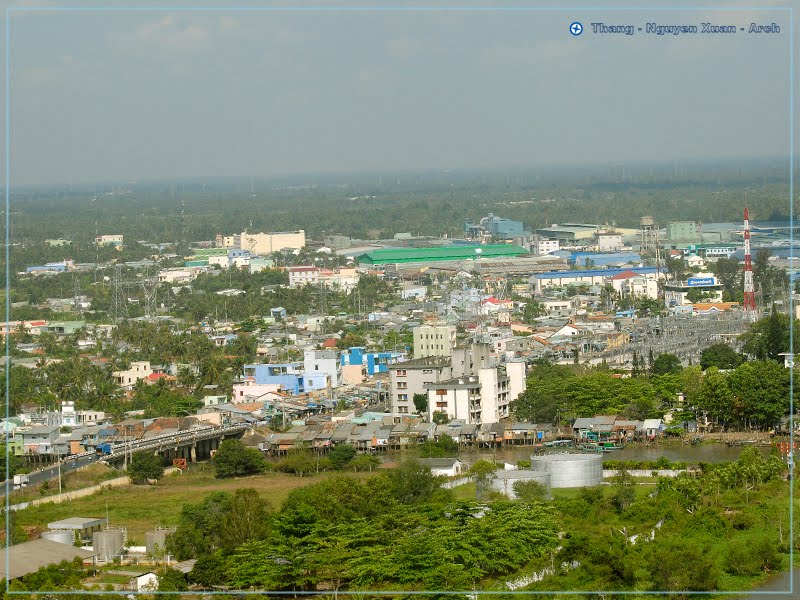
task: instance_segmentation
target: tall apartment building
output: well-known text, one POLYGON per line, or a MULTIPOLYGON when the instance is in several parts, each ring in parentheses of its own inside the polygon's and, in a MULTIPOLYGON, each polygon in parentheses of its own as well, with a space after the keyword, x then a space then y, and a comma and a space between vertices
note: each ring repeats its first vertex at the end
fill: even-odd
POLYGON ((525 384, 525 364, 521 361, 500 366, 479 369, 475 375, 467 375, 425 385, 428 398, 428 419, 432 421, 435 413, 444 413, 451 419, 462 419, 469 423, 495 423, 510 416, 510 403, 523 392, 525 384))
POLYGON ((451 357, 427 357, 395 364, 389 366, 390 380, 390 390, 391 410, 395 413, 412 414, 416 412, 413 400, 414 394, 427 394, 426 385, 452 378, 451 357))
MULTIPOLYGON (((470 345, 452 348, 450 356, 429 356, 389 366, 390 378, 390 395, 392 412, 412 414, 416 411, 413 401, 414 394, 429 395, 429 417, 431 402, 429 389, 451 389, 437 387, 439 383, 449 381, 453 386, 474 389, 468 381, 470 377, 482 377, 485 384, 477 393, 486 395, 486 412, 481 414, 480 419, 494 419, 508 416, 507 406, 510 401, 514 399, 525 389, 525 363, 508 363, 505 368, 491 365, 491 345, 486 343, 474 343, 470 345), (508 377, 508 383, 492 383, 492 377, 508 377), (466 380, 463 384, 451 383, 459 380, 466 380)), ((497 422, 485 420, 481 422, 497 422)))
POLYGON ((412 329, 413 335, 414 358, 421 358, 429 356, 450 356, 456 344, 456 327, 448 325, 422 325, 412 329))

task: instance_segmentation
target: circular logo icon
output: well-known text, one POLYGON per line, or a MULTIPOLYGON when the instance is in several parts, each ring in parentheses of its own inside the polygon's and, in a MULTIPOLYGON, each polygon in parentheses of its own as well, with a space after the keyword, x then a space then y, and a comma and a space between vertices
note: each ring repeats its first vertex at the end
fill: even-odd
POLYGON ((576 21, 576 22, 571 23, 570 28, 570 32, 573 36, 577 36, 582 34, 583 30, 583 27, 581 23, 576 21))

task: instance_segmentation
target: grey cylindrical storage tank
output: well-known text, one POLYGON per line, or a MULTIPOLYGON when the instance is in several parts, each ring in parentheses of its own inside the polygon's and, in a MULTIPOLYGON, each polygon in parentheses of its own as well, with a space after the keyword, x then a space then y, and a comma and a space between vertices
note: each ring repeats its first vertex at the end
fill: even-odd
POLYGON ((492 483, 492 488, 515 500, 517 496, 514 490, 514 484, 520 481, 535 481, 541 484, 545 488, 546 492, 544 498, 550 499, 550 474, 544 471, 520 470, 508 470, 506 471, 498 471, 495 478, 492 483))
POLYGON ((42 533, 40 538, 72 546, 75 546, 75 532, 72 530, 51 530, 42 533))
POLYGON ((157 530, 155 531, 145 533, 145 539, 146 551, 148 555, 156 557, 164 554, 165 552, 166 538, 169 532, 166 530, 157 530))
POLYGON ((93 550, 97 555, 97 559, 101 561, 111 561, 116 556, 120 555, 123 548, 124 540, 123 532, 121 530, 109 529, 94 532, 93 537, 93 550))
POLYGON ((550 476, 550 488, 567 488, 596 486, 602 482, 602 454, 552 454, 542 456, 532 455, 531 460, 531 469, 548 472, 550 476))

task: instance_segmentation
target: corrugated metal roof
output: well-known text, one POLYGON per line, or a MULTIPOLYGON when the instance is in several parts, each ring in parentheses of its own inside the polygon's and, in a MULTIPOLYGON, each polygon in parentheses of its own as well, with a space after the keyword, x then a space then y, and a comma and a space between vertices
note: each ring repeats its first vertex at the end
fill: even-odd
POLYGON ((586 270, 564 271, 538 273, 533 276, 538 280, 549 279, 558 279, 568 277, 572 278, 583 277, 590 277, 605 276, 612 277, 623 272, 631 271, 637 274, 656 274, 656 267, 634 267, 627 269, 623 268, 617 269, 596 269, 586 270))
POLYGON ((456 260, 474 259, 477 255, 476 250, 480 249, 480 256, 484 257, 501 256, 517 256, 530 253, 520 246, 504 244, 495 244, 493 245, 473 245, 467 246, 455 245, 439 247, 388 249, 378 249, 369 251, 360 257, 361 261, 372 264, 456 260))
POLYGON ((45 566, 63 561, 70 561, 77 557, 85 559, 95 556, 95 552, 40 538, 35 540, 11 546, 3 551, 3 555, 0 559, 0 578, 9 580, 18 578, 34 572, 45 566))

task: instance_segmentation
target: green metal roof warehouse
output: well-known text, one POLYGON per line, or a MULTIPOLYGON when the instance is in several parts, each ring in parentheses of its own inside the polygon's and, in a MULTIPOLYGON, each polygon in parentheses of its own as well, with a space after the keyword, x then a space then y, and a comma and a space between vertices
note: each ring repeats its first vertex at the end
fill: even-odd
POLYGON ((504 244, 494 245, 453 245, 440 247, 385 249, 374 250, 361 255, 359 259, 362 264, 376 265, 387 264, 436 262, 449 261, 460 261, 474 259, 478 256, 475 249, 480 249, 480 256, 485 258, 514 257, 530 253, 520 246, 504 244))

